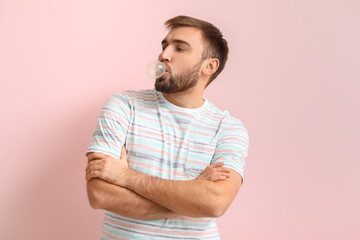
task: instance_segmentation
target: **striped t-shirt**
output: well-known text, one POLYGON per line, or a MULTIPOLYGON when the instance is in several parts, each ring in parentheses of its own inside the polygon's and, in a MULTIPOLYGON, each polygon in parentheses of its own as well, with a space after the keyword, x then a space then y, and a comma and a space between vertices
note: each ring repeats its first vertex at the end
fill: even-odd
MULTIPOLYGON (((182 108, 172 104, 163 97, 162 93, 155 90, 144 90, 140 91, 127 91, 113 95, 103 106, 87 152, 99 152, 119 158, 122 146, 126 144, 127 157, 130 169, 149 175, 174 180, 193 180, 209 165, 216 162, 225 162, 224 166, 236 170, 243 178, 243 172, 248 145, 248 134, 242 123, 233 117, 226 111, 221 111, 212 103, 206 99, 202 106, 196 109, 182 108)), ((214 218, 193 218, 185 216, 180 216, 168 219, 142 220, 127 218, 109 211, 105 211, 102 239, 219 239, 218 230, 214 218)))

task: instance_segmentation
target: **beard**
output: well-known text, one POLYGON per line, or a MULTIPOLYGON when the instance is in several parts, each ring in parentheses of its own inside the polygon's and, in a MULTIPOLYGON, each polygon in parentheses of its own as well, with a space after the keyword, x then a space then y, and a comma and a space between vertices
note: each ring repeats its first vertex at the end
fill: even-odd
POLYGON ((168 76, 162 79, 160 78, 156 79, 155 85, 155 89, 163 93, 173 93, 182 92, 187 90, 195 86, 198 82, 200 74, 201 62, 199 62, 192 68, 182 73, 172 75, 171 72, 168 72, 168 76))

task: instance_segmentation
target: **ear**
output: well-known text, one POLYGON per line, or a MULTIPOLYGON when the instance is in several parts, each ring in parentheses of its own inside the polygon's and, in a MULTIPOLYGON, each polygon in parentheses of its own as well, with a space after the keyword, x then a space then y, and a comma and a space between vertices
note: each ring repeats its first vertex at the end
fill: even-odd
POLYGON ((219 66, 219 60, 216 58, 209 58, 204 61, 204 65, 202 71, 204 75, 210 76, 214 73, 215 73, 219 66))

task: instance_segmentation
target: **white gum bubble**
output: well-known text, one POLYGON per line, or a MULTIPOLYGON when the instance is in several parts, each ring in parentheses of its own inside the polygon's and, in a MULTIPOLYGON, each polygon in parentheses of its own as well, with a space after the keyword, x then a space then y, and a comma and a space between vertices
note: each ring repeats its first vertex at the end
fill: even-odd
POLYGON ((155 60, 151 62, 150 62, 147 67, 147 73, 150 78, 158 78, 162 76, 165 72, 165 70, 166 70, 164 66, 160 61, 156 60, 155 60))

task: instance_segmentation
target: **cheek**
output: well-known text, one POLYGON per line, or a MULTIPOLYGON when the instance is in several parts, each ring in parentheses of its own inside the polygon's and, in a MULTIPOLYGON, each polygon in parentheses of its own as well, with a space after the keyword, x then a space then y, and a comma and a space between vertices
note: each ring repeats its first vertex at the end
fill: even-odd
POLYGON ((181 61, 178 61, 176 65, 175 64, 173 65, 177 67, 174 67, 174 72, 180 73, 182 72, 187 71, 192 68, 193 68, 194 64, 187 59, 185 59, 181 61))

